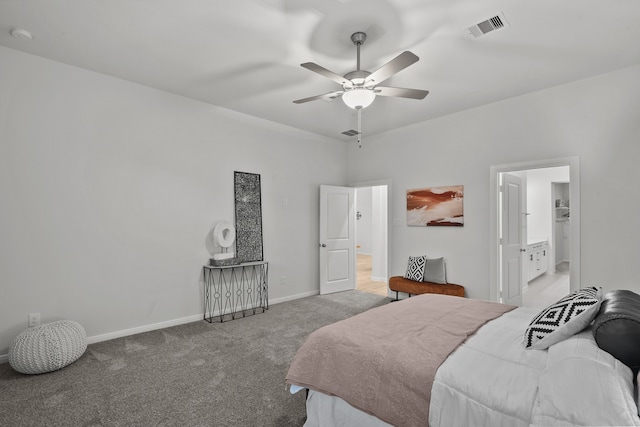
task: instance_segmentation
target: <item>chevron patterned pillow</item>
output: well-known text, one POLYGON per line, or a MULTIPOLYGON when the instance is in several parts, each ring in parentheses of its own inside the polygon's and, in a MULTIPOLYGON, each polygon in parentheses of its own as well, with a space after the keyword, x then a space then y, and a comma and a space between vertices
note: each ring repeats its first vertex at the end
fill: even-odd
POLYGON ((410 256, 409 259, 407 269, 404 278, 415 281, 422 282, 424 276, 424 272, 427 260, 427 255, 417 256, 416 257, 410 256))
POLYGON ((546 308, 533 318, 525 333, 524 340, 525 347, 529 349, 546 349, 552 345, 570 337, 581 331, 589 325, 598 313, 602 300, 602 288, 590 287, 575 291, 546 308))

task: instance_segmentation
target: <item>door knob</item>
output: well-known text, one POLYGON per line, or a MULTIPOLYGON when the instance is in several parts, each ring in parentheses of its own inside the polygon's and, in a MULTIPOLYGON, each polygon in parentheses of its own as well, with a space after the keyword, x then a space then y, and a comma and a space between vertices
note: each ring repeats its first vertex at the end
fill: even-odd
POLYGON ((319 245, 322 247, 326 247, 326 244, 322 243, 324 244, 319 245))

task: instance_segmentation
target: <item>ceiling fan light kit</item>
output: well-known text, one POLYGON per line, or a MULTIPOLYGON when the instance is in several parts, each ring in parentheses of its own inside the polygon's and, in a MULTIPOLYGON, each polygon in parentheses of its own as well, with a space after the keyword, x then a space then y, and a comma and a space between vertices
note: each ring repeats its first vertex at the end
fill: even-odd
POLYGON ((334 81, 343 86, 341 90, 292 101, 299 104, 321 99, 327 101, 331 101, 340 96, 345 104, 358 112, 358 142, 361 143, 361 111, 371 105, 377 96, 398 97, 414 99, 424 99, 429 92, 424 90, 377 86, 377 85, 420 59, 416 55, 408 51, 402 53, 372 73, 365 70, 360 70, 360 47, 366 39, 366 33, 357 31, 350 36, 357 49, 357 58, 356 69, 342 76, 316 64, 309 62, 301 64, 302 67, 308 69, 334 81))
POLYGON ((365 108, 372 104, 375 98, 375 94, 373 90, 361 87, 357 87, 345 92, 342 96, 343 102, 349 107, 353 109, 360 109, 365 108))

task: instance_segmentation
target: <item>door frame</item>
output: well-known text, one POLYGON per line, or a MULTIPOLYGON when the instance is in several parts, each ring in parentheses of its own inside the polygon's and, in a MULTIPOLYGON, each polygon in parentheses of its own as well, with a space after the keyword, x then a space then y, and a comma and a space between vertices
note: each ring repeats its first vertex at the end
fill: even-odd
MULTIPOLYGON (((390 261, 391 255, 389 250, 390 242, 392 235, 392 223, 391 210, 390 208, 393 195, 392 192, 392 179, 382 179, 378 180, 355 182, 347 185, 356 188, 386 186, 387 188, 387 202, 386 207, 387 231, 385 252, 386 254, 386 266, 385 270, 387 275, 387 284, 388 282, 389 274, 391 262, 390 261)), ((389 297, 393 297, 390 290, 387 288, 387 294, 389 297)))
POLYGON ((570 251, 570 292, 581 288, 580 265, 580 239, 580 179, 579 156, 569 156, 554 159, 538 160, 507 164, 490 165, 490 218, 489 233, 490 255, 490 300, 498 302, 500 298, 499 290, 500 286, 499 229, 498 201, 499 197, 499 173, 563 166, 570 166, 570 195, 572 204, 570 230, 571 234, 570 251))

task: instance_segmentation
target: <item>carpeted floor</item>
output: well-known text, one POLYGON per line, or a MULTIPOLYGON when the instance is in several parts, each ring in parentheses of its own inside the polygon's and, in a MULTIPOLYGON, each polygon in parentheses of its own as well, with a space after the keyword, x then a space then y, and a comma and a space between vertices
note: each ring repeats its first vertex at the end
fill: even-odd
POLYGON ((90 345, 84 355, 70 366, 52 373, 32 376, 15 373, 8 363, 0 364, 0 426, 301 426, 305 419, 304 392, 293 396, 286 390, 284 379, 289 363, 308 334, 321 327, 390 301, 383 297, 358 291, 349 291, 330 295, 310 297, 271 306, 267 312, 222 323, 197 322, 90 345))

